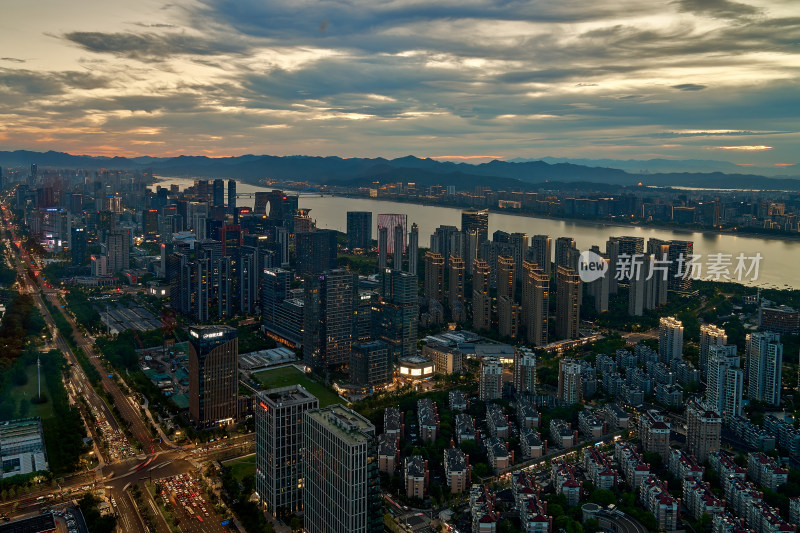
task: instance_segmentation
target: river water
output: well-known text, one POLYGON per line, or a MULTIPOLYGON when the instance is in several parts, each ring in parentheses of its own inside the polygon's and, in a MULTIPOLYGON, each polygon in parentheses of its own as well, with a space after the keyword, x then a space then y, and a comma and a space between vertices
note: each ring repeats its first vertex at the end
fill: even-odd
MULTIPOLYGON (((742 283, 759 287, 800 289, 800 240, 763 239, 758 237, 609 224, 597 222, 568 221, 507 214, 489 213, 489 234, 497 230, 526 233, 530 236, 537 234, 547 234, 554 240, 562 235, 575 239, 578 249, 585 250, 596 244, 604 251, 607 237, 625 235, 666 240, 688 240, 694 242, 694 253, 701 255, 700 263, 706 263, 709 254, 732 254, 733 259, 729 271, 736 282, 734 271, 737 256, 742 253, 747 257, 754 257, 758 252, 761 256, 757 280, 751 281, 752 273, 742 279, 742 283)), ((317 227, 346 231, 346 211, 369 211, 373 213, 373 238, 377 238, 377 213, 400 213, 408 215, 408 224, 418 223, 420 236, 420 247, 428 247, 430 236, 438 225, 461 226, 461 209, 394 202, 363 198, 300 196, 299 207, 311 209, 310 216, 317 221, 317 227)), ((162 178, 153 185, 168 186, 176 183, 181 190, 195 182, 191 179, 179 178, 162 178)), ((249 193, 272 190, 273 187, 257 186, 238 182, 237 193, 249 193)), ((253 207, 254 199, 239 198, 237 205, 253 207)), ((708 267, 703 270, 704 277, 708 267)))

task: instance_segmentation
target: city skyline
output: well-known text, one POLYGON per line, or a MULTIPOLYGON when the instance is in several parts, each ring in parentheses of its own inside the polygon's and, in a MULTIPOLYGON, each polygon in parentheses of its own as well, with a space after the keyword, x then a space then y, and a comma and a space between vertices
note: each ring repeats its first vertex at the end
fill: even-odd
POLYGON ((50 0, 34 7, 17 1, 6 7, 0 63, 1 115, 0 149, 60 150, 93 155, 237 155, 252 153, 398 157, 408 155, 473 162, 521 157, 716 159, 746 165, 772 166, 795 163, 797 91, 795 37, 799 29, 792 2, 778 0, 742 3, 725 0, 636 3, 623 0, 604 4, 484 3, 422 5, 410 2, 301 5, 285 2, 256 3, 219 0, 125 3, 113 0, 96 9, 85 2, 60 3, 50 0))

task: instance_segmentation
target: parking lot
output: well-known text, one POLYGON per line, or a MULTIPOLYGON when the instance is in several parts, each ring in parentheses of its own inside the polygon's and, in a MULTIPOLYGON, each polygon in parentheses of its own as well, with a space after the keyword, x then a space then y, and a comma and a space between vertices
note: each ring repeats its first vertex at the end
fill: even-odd
POLYGON ((180 526, 183 531, 190 531, 208 533, 220 532, 226 529, 221 523, 222 521, 218 516, 201 488, 197 480, 193 475, 187 473, 160 479, 156 481, 156 492, 161 495, 169 508, 180 520, 180 526))

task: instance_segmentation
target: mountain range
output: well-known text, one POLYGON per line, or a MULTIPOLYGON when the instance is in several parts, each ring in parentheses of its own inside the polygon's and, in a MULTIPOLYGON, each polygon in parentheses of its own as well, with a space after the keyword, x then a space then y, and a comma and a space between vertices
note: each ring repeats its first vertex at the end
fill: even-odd
MULTIPOLYGON (((203 156, 153 157, 101 157, 70 154, 56 151, 38 152, 20 150, 0 152, 0 166, 26 168, 35 163, 41 168, 117 169, 121 170, 150 169, 161 177, 237 178, 250 182, 265 178, 303 181, 316 184, 345 185, 366 185, 377 182, 412 181, 421 186, 440 185, 455 185, 463 189, 483 185, 498 189, 534 190, 543 187, 557 189, 603 189, 622 186, 636 186, 639 182, 652 186, 800 190, 800 177, 766 177, 762 175, 737 172, 701 172, 697 168, 723 168, 727 170, 742 170, 739 166, 724 162, 655 160, 644 161, 596 160, 560 160, 552 158, 529 160, 493 161, 479 164, 457 163, 410 156, 393 159, 255 155, 215 158, 203 156), (648 169, 660 169, 668 171, 656 172, 648 169), (630 167, 641 166, 638 171, 630 167)), ((787 171, 800 170, 800 165, 795 165, 787 171)))

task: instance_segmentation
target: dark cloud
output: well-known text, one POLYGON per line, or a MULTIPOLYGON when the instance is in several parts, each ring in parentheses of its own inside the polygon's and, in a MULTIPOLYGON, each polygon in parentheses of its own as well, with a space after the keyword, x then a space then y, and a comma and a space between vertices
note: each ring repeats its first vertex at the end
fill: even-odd
POLYGON ((62 36, 89 52, 112 54, 116 56, 142 60, 161 60, 180 55, 190 55, 205 56, 225 54, 244 54, 251 48, 242 42, 229 42, 215 41, 206 38, 174 33, 165 34, 151 33, 113 33, 91 32, 71 32, 62 36))
POLYGON ((6 69, 0 68, 0 90, 11 93, 29 94, 32 98, 64 94, 70 89, 94 89, 110 86, 111 80, 105 77, 81 72, 70 71, 53 73, 18 69, 6 69))
POLYGON ((177 26, 172 24, 164 23, 150 23, 134 22, 133 25, 145 28, 176 28, 177 26))
POLYGON ((679 84, 671 86, 672 88, 677 89, 683 91, 699 91, 707 88, 706 85, 690 83, 683 84, 679 84))
POLYGON ((679 0, 678 3, 682 11, 704 14, 719 18, 739 18, 752 16, 757 14, 761 11, 753 6, 728 0, 679 0))
POLYGON ((0 61, 5 61, 15 63, 25 63, 26 61, 27 60, 11 57, 0 57, 0 61))

